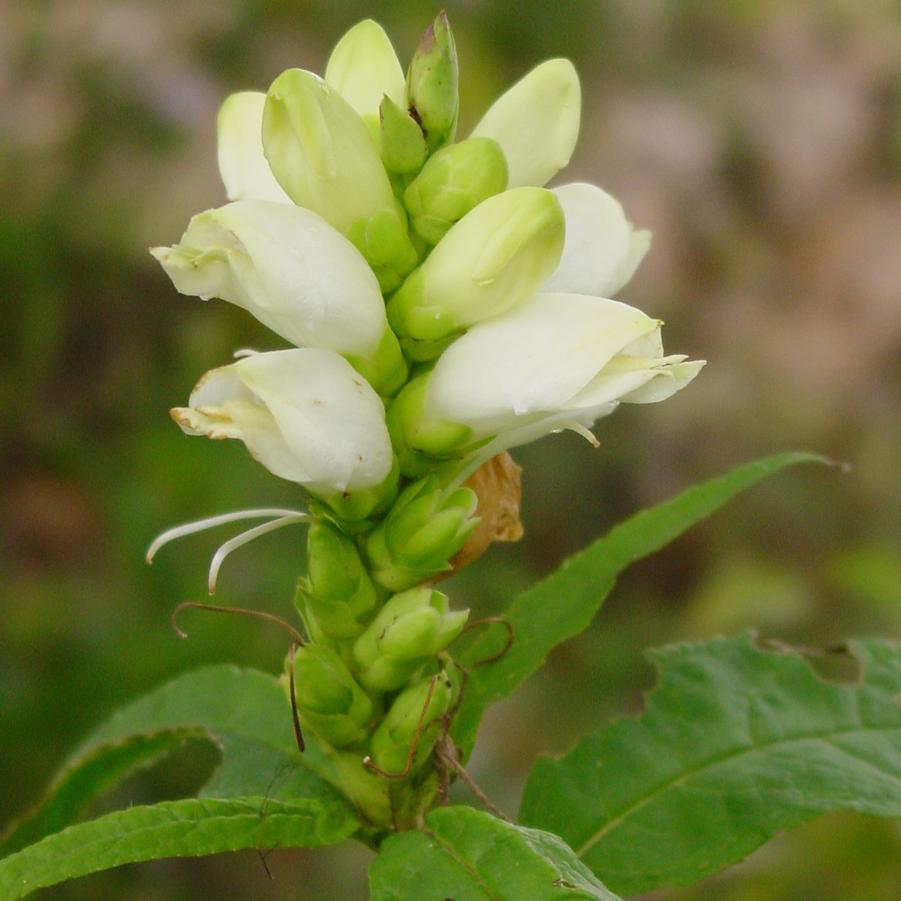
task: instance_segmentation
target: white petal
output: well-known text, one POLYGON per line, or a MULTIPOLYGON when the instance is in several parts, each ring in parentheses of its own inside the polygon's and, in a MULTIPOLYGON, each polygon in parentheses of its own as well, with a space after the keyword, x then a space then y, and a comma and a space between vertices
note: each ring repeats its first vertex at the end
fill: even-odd
POLYGON ((392 450, 385 423, 383 403, 373 389, 343 358, 327 350, 303 349, 256 355, 234 364, 243 383, 271 412, 288 446, 303 462, 310 474, 313 489, 322 490, 328 487, 351 491, 374 487, 386 479, 392 464, 392 450))
POLYGON ((266 95, 260 92, 241 92, 229 96, 221 106, 217 120, 218 164, 228 200, 256 199, 285 203, 292 203, 273 175, 263 153, 261 130, 263 111, 266 95))
POLYGON ((542 290, 549 291, 589 294, 601 297, 613 297, 630 279, 650 245, 650 232, 633 230, 617 200, 596 186, 586 183, 572 183, 552 189, 563 207, 566 224, 566 235, 564 249, 560 264, 542 290))
POLYGON ((680 362, 664 366, 654 373, 653 378, 640 388, 628 394, 622 396, 621 401, 629 403, 654 403, 667 399, 690 383, 697 375, 705 365, 707 361, 692 361, 680 362))
POLYGON ((404 73, 388 36, 379 24, 369 18, 354 25, 338 42, 329 58, 325 72, 325 81, 338 92, 365 121, 369 116, 378 121, 380 103, 386 95, 399 106, 404 107, 404 73))
POLYGON ((206 374, 192 393, 189 407, 172 410, 173 417, 186 432, 216 438, 235 438, 243 441, 252 455, 275 475, 303 484, 314 492, 324 494, 375 487, 385 479, 392 465, 392 451, 385 422, 383 404, 370 386, 342 357, 328 350, 308 348, 257 354, 206 374))
POLYGON ((537 294, 504 315, 475 326, 445 351, 433 371, 426 401, 428 415, 473 425, 478 436, 513 427, 518 417, 561 410, 618 353, 630 343, 658 328, 658 323, 636 309, 612 300, 573 294, 537 294))
POLYGON ((578 137, 581 108, 581 94, 578 76, 571 62, 565 59, 551 59, 535 68, 495 101, 472 132, 473 136, 492 138, 500 144, 507 159, 509 174, 508 188, 526 185, 543 185, 569 162, 578 137))
POLYGON ((298 206, 262 201, 240 201, 194 216, 179 245, 152 250, 180 292, 207 298, 218 297, 247 309, 261 322, 293 344, 328 348, 337 352, 367 357, 377 349, 387 327, 384 304, 376 277, 356 248, 318 215, 298 206))

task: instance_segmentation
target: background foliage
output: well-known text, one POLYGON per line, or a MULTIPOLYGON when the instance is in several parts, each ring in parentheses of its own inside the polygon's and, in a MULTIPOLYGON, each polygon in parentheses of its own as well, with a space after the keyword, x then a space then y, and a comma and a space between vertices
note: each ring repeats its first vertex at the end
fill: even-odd
MULTIPOLYGON (((759 626, 765 635, 820 646, 857 634, 899 634, 901 408, 901 260, 896 247, 901 224, 901 26, 892 0, 746 0, 722 5, 685 0, 573 0, 567 3, 447 2, 461 54, 464 130, 503 86, 548 55, 570 55, 583 78, 585 108, 579 149, 565 179, 583 177, 616 193, 634 222, 655 232, 653 250, 623 299, 667 320, 667 345, 711 362, 692 389, 660 407, 624 410, 601 424, 599 452, 568 435, 523 448, 525 540, 500 549, 449 585, 454 603, 486 613, 629 513, 752 456, 787 447, 808 447, 852 463, 850 475, 805 466, 762 486, 620 580, 593 629, 552 655, 548 667, 487 717, 472 769, 500 806, 515 811, 526 772, 538 752, 566 752, 601 716, 635 712, 654 677, 641 651, 651 645, 759 626)), ((209 662, 230 661, 276 670, 284 643, 253 623, 199 616, 182 643, 168 630, 168 612, 178 600, 202 599, 206 561, 218 538, 205 535, 166 549, 151 570, 141 562, 148 539, 171 523, 239 506, 296 504, 294 488, 271 477, 236 447, 188 441, 166 418, 200 375, 240 346, 274 347, 273 338, 239 310, 178 297, 144 248, 177 239, 192 213, 221 202, 214 155, 214 111, 228 91, 263 87, 289 64, 321 70, 328 49, 352 22, 372 14, 391 32, 404 59, 436 7, 420 2, 181 1, 49 0, 0 8, 0 282, 3 286, 5 351, 0 361, 0 399, 8 428, 0 431, 1 721, 0 822, 22 811, 78 739, 111 708, 174 674, 209 662)), ((888 897, 901 879, 901 834, 895 824, 847 814, 828 817, 777 841, 694 891, 659 893, 658 898, 758 899, 888 897)), ((355 898, 371 855, 360 847, 275 853, 268 858, 272 882, 253 853, 123 868, 47 892, 55 898, 298 897, 355 898)), ((301 563, 303 531, 285 530, 228 561, 221 582, 221 600, 285 613, 301 563)), ((109 807, 180 796, 199 784, 215 759, 206 747, 191 747, 118 790, 109 807)))

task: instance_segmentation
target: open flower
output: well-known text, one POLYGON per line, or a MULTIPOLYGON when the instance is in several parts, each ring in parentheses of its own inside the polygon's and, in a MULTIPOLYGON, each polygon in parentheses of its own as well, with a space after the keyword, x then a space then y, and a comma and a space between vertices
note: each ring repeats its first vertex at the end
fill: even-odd
POLYGON ((188 407, 173 408, 172 417, 186 433, 218 439, 234 438, 242 441, 254 457, 275 475, 303 485, 312 493, 324 496, 374 489, 386 480, 392 468, 392 449, 386 428, 382 402, 365 380, 340 356, 328 350, 307 348, 256 354, 207 373, 191 393, 188 407))
POLYGON ((431 372, 409 383, 391 408, 395 430, 409 447, 438 456, 457 453, 488 439, 497 439, 488 446, 492 454, 568 427, 586 434, 587 428, 622 402, 647 403, 665 399, 689 383, 704 365, 702 361, 687 362, 684 356, 663 356, 659 321, 617 301, 579 294, 539 293, 503 315, 474 326, 444 352, 431 372))

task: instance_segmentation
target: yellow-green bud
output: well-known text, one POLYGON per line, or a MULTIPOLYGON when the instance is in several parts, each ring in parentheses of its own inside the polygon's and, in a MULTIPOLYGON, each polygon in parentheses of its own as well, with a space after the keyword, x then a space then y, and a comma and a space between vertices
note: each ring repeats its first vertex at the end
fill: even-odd
POLYGON ((448 338, 476 323, 503 313, 537 291, 557 267, 562 253, 565 229, 563 212, 558 200, 551 192, 541 188, 521 187, 491 197, 479 204, 452 227, 420 267, 410 275, 388 304, 389 323, 402 340, 409 338, 424 342, 417 347, 421 357, 426 358, 428 347, 426 343, 448 338))
POLYGON ((343 639, 355 637, 363 631, 365 622, 377 603, 377 592, 361 560, 354 541, 328 522, 316 522, 309 527, 307 543, 308 575, 299 586, 298 599, 309 633, 315 637, 321 634, 333 639, 343 639))
POLYGON ((410 64, 406 82, 406 106, 420 123, 431 151, 453 140, 456 127, 459 103, 458 82, 458 62, 453 34, 445 12, 442 10, 424 34, 410 64))
POLYGON ((431 753, 440 729, 439 718, 450 709, 454 695, 454 688, 446 673, 442 672, 403 691, 394 702, 382 722, 373 734, 370 744, 371 757, 377 766, 389 773, 400 773, 404 770, 420 724, 425 728, 420 731, 411 769, 411 773, 423 764, 431 753))
POLYGON ((430 157, 420 173, 405 190, 403 199, 413 227, 419 235, 431 244, 437 244, 445 235, 451 226, 482 201, 505 190, 507 183, 507 164, 499 143, 487 138, 471 138, 443 148, 430 157))
POLYGON ((468 610, 449 612, 447 595, 426 587, 419 587, 397 594, 389 600, 354 644, 353 653, 360 670, 359 679, 361 684, 371 690, 390 691, 401 687, 426 660, 445 648, 461 631, 468 617, 468 610))
POLYGON ((385 95, 402 104, 404 96, 404 74, 389 38, 379 24, 369 18, 356 24, 343 35, 331 53, 325 71, 325 81, 339 93, 361 117, 372 135, 377 141, 379 129, 379 107, 385 95))
POLYGON ((386 168, 391 172, 402 174, 408 174, 416 172, 422 167, 428 154, 428 147, 420 125, 403 109, 394 102, 390 96, 384 96, 380 108, 380 139, 382 158, 386 168))
POLYGON ((428 476, 405 489, 387 515, 368 536, 366 547, 374 579, 382 585, 394 591, 400 591, 450 569, 449 559, 463 546, 479 520, 474 515, 478 502, 475 493, 466 488, 460 488, 446 495, 436 476, 428 476))
POLYGON ((302 648, 295 654, 294 671, 297 705, 303 724, 311 729, 326 744, 339 748, 358 742, 365 737, 372 714, 372 702, 355 680, 337 653, 321 644, 312 644, 302 648))
POLYGON ((403 475, 414 478, 425 474, 433 461, 428 458, 451 456, 470 443, 473 430, 468 426, 447 420, 425 419, 423 409, 431 374, 427 372, 412 379, 400 392, 388 408, 386 419, 392 444, 398 455, 399 466, 403 475))
POLYGON ((357 248, 370 265, 378 280, 381 291, 387 293, 395 289, 401 284, 403 277, 417 265, 419 257, 408 235, 406 214, 401 204, 392 196, 390 204, 367 217, 357 220, 347 231, 347 237, 357 248))

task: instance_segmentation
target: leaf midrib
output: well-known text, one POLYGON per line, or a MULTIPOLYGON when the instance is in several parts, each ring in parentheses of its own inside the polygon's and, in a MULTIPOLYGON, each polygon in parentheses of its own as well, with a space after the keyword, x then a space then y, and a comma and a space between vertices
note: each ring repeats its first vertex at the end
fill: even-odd
MULTIPOLYGON (((893 723, 880 727, 858 727, 811 733, 740 748, 707 760, 703 764, 657 786, 627 807, 614 817, 607 820, 601 828, 575 849, 578 856, 582 858, 602 839, 629 817, 659 796, 707 770, 711 770, 724 763, 742 756, 756 754, 769 750, 799 742, 819 739, 824 740, 837 736, 857 734, 876 733, 883 734, 887 731, 901 730, 901 724, 893 723)), ((901 783, 901 779, 889 773, 879 771, 901 783)), ((836 748, 843 753, 849 753, 840 748, 836 748)))
POLYGON ((503 901, 502 897, 496 894, 492 888, 470 862, 465 859, 449 842, 443 839, 434 831, 430 829, 422 829, 423 834, 428 836, 438 843, 452 858, 461 868, 465 870, 493 901, 503 901))

